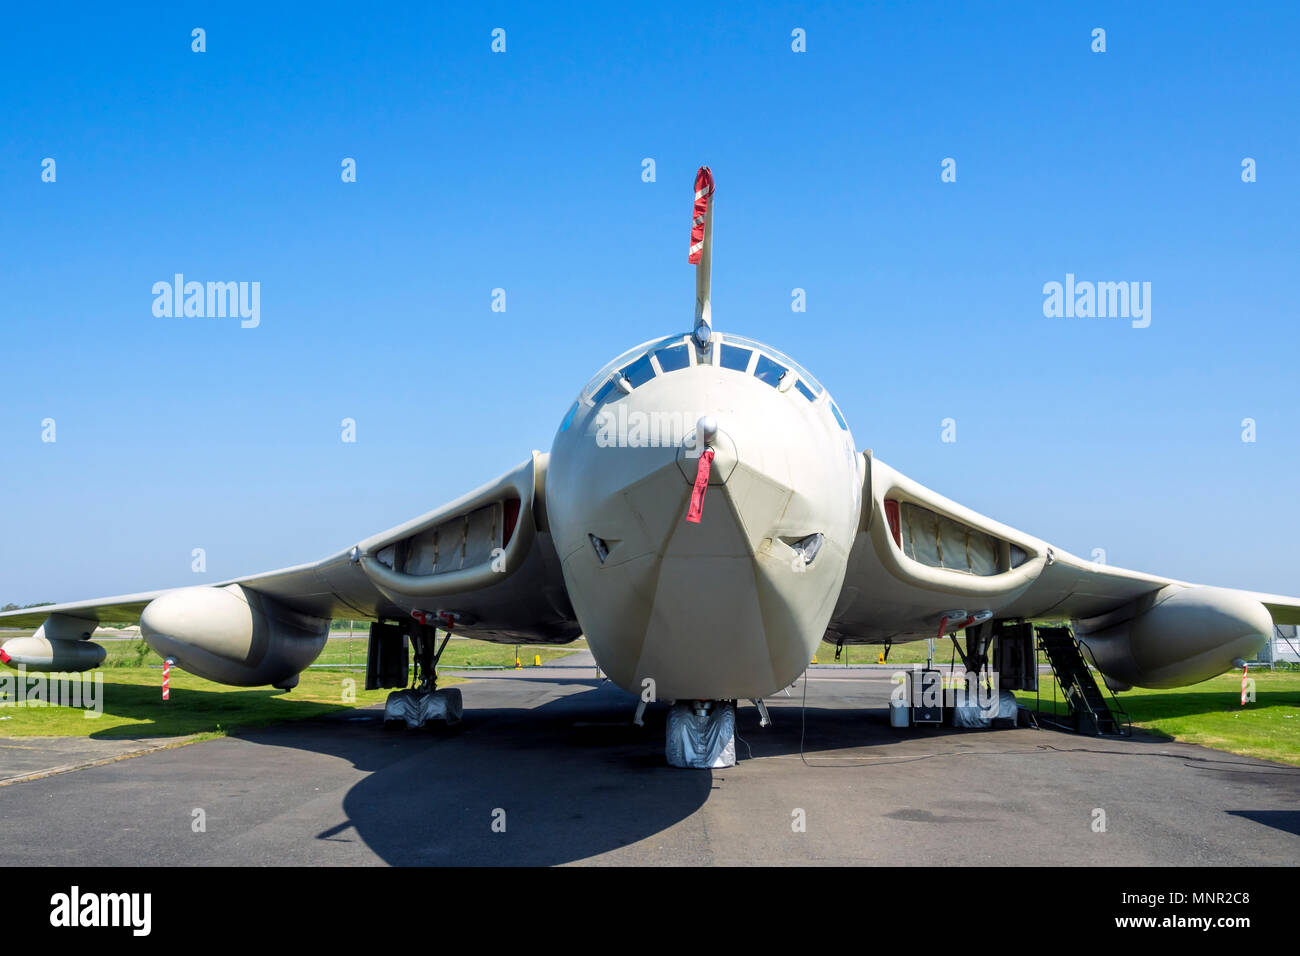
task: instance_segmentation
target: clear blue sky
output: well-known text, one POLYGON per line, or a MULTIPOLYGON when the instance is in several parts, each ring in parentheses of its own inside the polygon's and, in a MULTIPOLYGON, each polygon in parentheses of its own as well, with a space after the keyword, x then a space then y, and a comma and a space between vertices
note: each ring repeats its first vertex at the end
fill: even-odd
POLYGON ((708 162, 718 178, 713 310, 717 327, 768 341, 806 365, 835 395, 860 446, 944 494, 1086 557, 1099 546, 1110 563, 1204 582, 1300 594, 1297 262, 1300 15, 1295 4, 896 4, 842 11, 820 4, 425 5, 178 5, 62 11, 15 5, 0 36, 0 264, 5 372, 0 421, 4 492, 0 601, 65 600, 212 580, 314 559, 455 497, 548 446, 569 402, 591 373, 626 346, 690 327, 694 277, 686 259, 693 170, 708 162), (179 271, 193 279, 261 282, 261 327, 244 331, 234 319, 155 318, 151 286, 179 271), (1042 285, 1070 272, 1082 279, 1151 281, 1152 323, 1043 317, 1042 285), (207 549, 208 575, 190 573, 193 547, 207 549), (340 182, 342 158, 357 159, 358 182, 340 182), (944 157, 957 159, 957 183, 939 182, 944 157), (506 54, 489 51, 492 28, 507 30, 506 54), (1242 157, 1258 161, 1258 182, 1241 182, 1242 157), (792 288, 807 289, 807 313, 791 313, 792 288), (340 442, 342 418, 357 420, 358 442, 340 442), (191 53, 191 28, 206 29, 207 53, 191 53), (1090 52, 1092 28, 1107 29, 1107 52, 1090 52), (506 313, 489 310, 492 288, 507 289, 506 313), (641 182, 642 158, 657 160, 657 183, 641 182), (1258 442, 1240 441, 1244 417, 1258 421, 1258 442), (793 28, 807 30, 807 53, 790 51, 793 28), (940 442, 945 417, 957 420, 957 443, 940 442), (57 442, 41 443, 42 419, 56 419, 57 442), (56 159, 57 182, 41 182, 43 158, 56 159))

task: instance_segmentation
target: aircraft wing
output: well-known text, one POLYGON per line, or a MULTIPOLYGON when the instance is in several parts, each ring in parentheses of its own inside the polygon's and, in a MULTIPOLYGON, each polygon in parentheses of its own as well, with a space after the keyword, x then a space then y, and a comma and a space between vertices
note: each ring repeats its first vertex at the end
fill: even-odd
MULTIPOLYGON (((546 523, 544 489, 548 455, 534 452, 528 461, 503 476, 450 503, 379 534, 317 562, 215 583, 213 589, 236 584, 309 617, 366 620, 406 617, 412 608, 454 617, 457 633, 490 640, 531 642, 571 640, 580 632, 565 590, 559 564, 546 523)), ((35 607, 0 613, 0 627, 38 627, 54 614, 75 628, 84 621, 87 637, 96 623, 137 621, 147 605, 176 588, 35 607)))
MULTIPOLYGON (((828 639, 868 643, 892 642, 934 636, 941 618, 947 610, 991 611, 995 617, 1034 620, 1099 620, 1141 602, 1197 585, 1165 577, 1117 568, 1078 557, 963 506, 910 479, 867 453, 862 516, 851 552, 844 585, 830 623, 828 639)), ((1276 624, 1300 623, 1300 598, 1232 590, 1233 595, 1263 604, 1276 624)))

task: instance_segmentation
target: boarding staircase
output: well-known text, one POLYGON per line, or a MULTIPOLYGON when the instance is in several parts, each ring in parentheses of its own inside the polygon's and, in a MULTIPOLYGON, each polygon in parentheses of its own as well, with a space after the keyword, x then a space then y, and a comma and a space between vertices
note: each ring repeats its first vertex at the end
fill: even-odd
MULTIPOLYGON (((1109 693, 1109 701, 1099 687, 1084 655, 1091 657, 1091 652, 1077 640, 1069 626, 1036 627, 1038 646, 1045 654, 1064 698, 1075 732, 1099 736, 1128 736, 1131 732, 1131 722, 1127 713, 1113 693, 1109 693)), ((1053 697, 1053 717, 1056 713, 1055 691, 1053 697)), ((1041 701, 1037 711, 1042 712, 1041 701)))

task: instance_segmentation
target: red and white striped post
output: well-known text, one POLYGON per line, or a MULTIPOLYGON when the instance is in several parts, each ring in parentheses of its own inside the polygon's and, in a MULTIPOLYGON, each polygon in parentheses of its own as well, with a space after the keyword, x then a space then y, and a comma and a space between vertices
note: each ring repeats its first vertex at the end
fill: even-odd
POLYGON ((170 669, 173 662, 172 658, 165 658, 163 665, 162 698, 165 702, 169 700, 170 669))
POLYGON ((1245 706, 1247 702, 1247 678, 1248 664, 1243 663, 1242 685, 1241 696, 1241 705, 1245 706))

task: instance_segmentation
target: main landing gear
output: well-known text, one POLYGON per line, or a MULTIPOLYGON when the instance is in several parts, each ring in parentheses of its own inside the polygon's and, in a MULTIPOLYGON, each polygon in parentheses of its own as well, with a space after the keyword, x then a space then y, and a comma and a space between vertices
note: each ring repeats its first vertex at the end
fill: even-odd
POLYGON ((435 626, 426 622, 420 614, 411 624, 409 634, 413 651, 414 671, 411 688, 391 692, 386 701, 384 719, 386 726, 400 722, 413 729, 425 727, 430 721, 440 720, 449 725, 459 723, 463 715, 463 705, 459 688, 436 689, 436 666, 451 636, 449 627, 439 645, 435 626))

